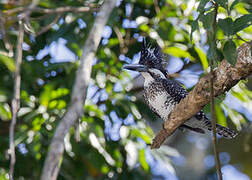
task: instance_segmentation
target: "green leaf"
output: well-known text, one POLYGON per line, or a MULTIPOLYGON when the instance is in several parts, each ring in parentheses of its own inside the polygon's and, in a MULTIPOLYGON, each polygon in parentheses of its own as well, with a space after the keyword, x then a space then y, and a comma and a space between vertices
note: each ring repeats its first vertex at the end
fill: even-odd
POLYGON ((14 59, 4 55, 0 54, 0 62, 6 66, 11 72, 14 72, 15 68, 15 66, 14 59))
POLYGON ((236 64, 237 58, 236 46, 234 42, 231 40, 230 40, 226 42, 224 46, 223 51, 224 56, 228 62, 234 66, 236 64))
POLYGON ((194 60, 194 56, 193 58, 190 53, 178 47, 169 47, 164 49, 164 53, 170 54, 171 55, 175 57, 176 57, 187 58, 185 57, 192 59, 190 60, 194 60))
POLYGON ((223 19, 219 19, 218 24, 219 27, 223 30, 224 34, 228 36, 233 34, 233 21, 232 19, 228 17, 228 18, 223 19))
POLYGON ((139 152, 139 161, 142 167, 145 171, 149 171, 149 166, 147 162, 146 163, 145 154, 145 150, 143 149, 142 148, 139 152))
POLYGON ((217 119, 217 123, 221 125, 226 127, 227 125, 227 121, 222 109, 219 104, 217 105, 215 105, 215 110, 217 119))
POLYGON ((231 4, 230 8, 230 12, 234 7, 234 6, 238 4, 240 0, 236 0, 231 4))
POLYGON ((233 34, 235 34, 243 29, 244 29, 252 24, 252 14, 247 14, 245 15, 244 15, 240 17, 235 20, 233 26, 234 26, 233 29, 233 34))
POLYGON ((198 12, 204 12, 204 9, 205 5, 210 1, 208 0, 200 0, 200 3, 197 9, 198 12))
POLYGON ((191 27, 190 40, 192 40, 192 35, 194 31, 195 31, 199 28, 198 23, 198 19, 197 19, 193 21, 191 27))
POLYGON ((195 51, 197 52, 199 57, 204 70, 207 70, 208 66, 207 56, 205 54, 199 47, 195 47, 195 51))
POLYGON ((215 2, 225 9, 228 10, 228 0, 215 0, 215 2))
POLYGON ((202 23, 203 23, 203 27, 208 30, 212 30, 212 23, 214 19, 214 11, 212 11, 208 12, 205 16, 204 14, 200 15, 200 17, 199 17, 202 23))

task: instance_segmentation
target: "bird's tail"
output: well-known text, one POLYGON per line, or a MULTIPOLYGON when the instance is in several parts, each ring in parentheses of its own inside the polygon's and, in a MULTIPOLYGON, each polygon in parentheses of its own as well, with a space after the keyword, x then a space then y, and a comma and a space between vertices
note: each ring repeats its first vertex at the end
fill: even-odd
POLYGON ((224 127, 218 124, 216 124, 216 130, 217 134, 221 135, 222 137, 230 139, 236 137, 238 133, 237 132, 226 127, 224 127))
MULTIPOLYGON (((186 128, 199 133, 205 133, 206 130, 212 132, 212 124, 210 120, 204 115, 203 116, 200 120, 196 117, 189 120, 184 123, 185 128, 186 128)), ((217 134, 218 134, 223 137, 229 139, 236 137, 238 133, 237 132, 226 127, 222 126, 218 124, 216 124, 216 130, 217 134)))

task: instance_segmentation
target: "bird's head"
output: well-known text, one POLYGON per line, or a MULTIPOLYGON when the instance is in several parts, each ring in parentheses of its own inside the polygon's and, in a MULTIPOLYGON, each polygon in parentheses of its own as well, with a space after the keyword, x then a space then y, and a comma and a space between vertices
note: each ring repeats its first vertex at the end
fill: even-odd
POLYGON ((135 64, 125 65, 124 68, 125 69, 141 72, 146 72, 150 74, 151 76, 156 78, 159 77, 167 77, 167 73, 162 64, 163 64, 163 55, 159 46, 157 46, 153 48, 148 44, 147 45, 145 40, 144 38, 141 53, 141 58, 140 56, 139 64, 135 64))

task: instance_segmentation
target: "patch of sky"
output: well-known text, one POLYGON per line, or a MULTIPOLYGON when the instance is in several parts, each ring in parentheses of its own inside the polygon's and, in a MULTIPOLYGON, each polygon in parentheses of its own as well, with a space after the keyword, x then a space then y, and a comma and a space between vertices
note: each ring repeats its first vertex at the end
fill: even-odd
POLYGON ((229 108, 229 109, 233 109, 240 113, 244 114, 249 121, 252 121, 252 112, 249 111, 247 107, 244 107, 244 105, 240 100, 235 97, 234 97, 229 91, 226 95, 224 102, 229 108))
POLYGON ((229 153, 225 152, 220 152, 219 155, 221 164, 223 165, 228 164, 230 160, 230 156, 229 153))
POLYGON ((125 13, 128 18, 132 12, 132 5, 129 3, 128 2, 125 6, 125 13))
POLYGON ((209 145, 209 141, 204 137, 198 137, 197 141, 195 143, 196 147, 201 150, 206 150, 207 149, 209 145))
POLYGON ((127 28, 137 28, 138 26, 135 20, 124 19, 122 25, 122 27, 126 29, 127 28))
POLYGON ((95 85, 89 85, 87 91, 87 99, 91 99, 95 94, 99 88, 95 85))
POLYGON ((177 166, 185 166, 187 162, 185 157, 182 155, 177 156, 179 157, 171 157, 173 163, 177 166))
POLYGON ((47 66, 49 65, 47 61, 44 61, 43 64, 45 67, 49 67, 47 66))
POLYGON ((29 38, 32 43, 35 43, 36 41, 34 36, 32 35, 30 35, 29 38))
POLYGON ((61 25, 65 22, 64 18, 60 18, 58 23, 61 25))
POLYGON ((44 80, 39 78, 37 81, 37 84, 41 86, 44 85, 44 80))
POLYGON ((113 88, 114 93, 115 92, 119 92, 123 91, 123 88, 121 82, 117 81, 119 82, 116 82, 113 88))
POLYGON ((202 68, 200 64, 193 64, 193 65, 186 69, 181 71, 179 74, 180 74, 180 77, 176 78, 175 79, 180 82, 184 84, 187 87, 185 88, 190 88, 192 87, 198 82, 200 74, 204 73, 203 72, 202 68))
POLYGON ((58 24, 54 24, 52 27, 52 29, 56 31, 59 30, 59 25, 58 24))
POLYGON ((106 101, 108 98, 109 97, 105 89, 104 89, 100 91, 100 95, 99 100, 102 101, 106 101))
POLYGON ((223 180, 250 180, 250 178, 245 174, 241 172, 233 166, 231 165, 226 165, 221 168, 223 176, 223 180))
POLYGON ((99 109, 104 112, 107 110, 106 105, 105 104, 101 104, 100 106, 99 104, 99 109))
POLYGON ((52 72, 51 70, 51 76, 54 77, 57 75, 57 72, 53 70, 52 72))
POLYGON ((22 47, 23 50, 25 51, 29 51, 30 49, 30 47, 27 43, 23 42, 22 47))
POLYGON ((175 73, 182 69, 184 65, 184 62, 179 58, 171 57, 168 63, 167 68, 168 73, 171 74, 175 73))
POLYGON ((52 58, 52 59, 49 61, 53 63, 68 62, 72 62, 76 60, 77 58, 77 57, 70 49, 66 47, 67 40, 63 39, 64 38, 60 38, 56 41, 53 41, 49 46, 49 53, 52 58))
POLYGON ((102 35, 103 38, 109 38, 111 36, 112 32, 112 31, 111 27, 107 25, 106 27, 105 25, 102 35))
POLYGON ((144 37, 143 36, 139 36, 137 40, 138 42, 142 42, 144 37))
POLYGON ((144 11, 146 14, 150 14, 150 10, 149 9, 145 9, 144 11))
POLYGON ((125 118, 123 122, 124 122, 125 125, 134 125, 135 123, 135 121, 133 116, 130 112, 126 118, 125 118))
POLYGON ((160 179, 169 180, 178 180, 178 179, 175 174, 174 174, 167 169, 166 166, 168 166, 163 164, 165 163, 161 163, 156 161, 155 163, 152 163, 151 168, 152 174, 153 172, 153 178, 151 179, 156 180, 160 179))
POLYGON ((48 46, 45 46, 45 48, 40 50, 36 56, 36 59, 39 60, 43 59, 45 56, 49 54, 49 51, 48 46))
POLYGON ((103 38, 102 41, 102 45, 107 45, 109 41, 107 40, 109 39, 103 38))
POLYGON ((138 39, 139 35, 139 33, 134 33, 133 36, 135 39, 138 39))
POLYGON ((17 145, 19 152, 24 155, 28 153, 28 151, 24 143, 21 143, 17 145))
POLYGON ((204 158, 203 162, 204 160, 204 163, 205 167, 209 169, 214 167, 215 163, 215 159, 213 155, 208 155, 204 158))
POLYGON ((77 22, 79 26, 80 29, 86 28, 87 26, 86 22, 82 19, 80 18, 78 18, 77 22))
POLYGON ((26 55, 26 60, 29 61, 33 61, 34 59, 34 57, 30 55, 28 55, 27 57, 26 55))
POLYGON ((116 7, 120 6, 123 0, 117 0, 117 2, 116 7))

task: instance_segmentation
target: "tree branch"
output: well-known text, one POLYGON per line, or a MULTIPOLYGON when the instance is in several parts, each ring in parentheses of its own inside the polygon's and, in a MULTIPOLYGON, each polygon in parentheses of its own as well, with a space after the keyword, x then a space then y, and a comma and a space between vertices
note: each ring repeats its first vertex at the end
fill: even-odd
POLYGON ((35 36, 38 36, 46 32, 56 23, 57 23, 57 22, 60 18, 61 17, 61 13, 57 14, 57 15, 53 20, 53 21, 48 24, 49 25, 44 26, 41 30, 36 33, 35 32, 35 36))
POLYGON ((9 15, 14 13, 30 11, 40 13, 50 14, 59 13, 70 12, 79 13, 84 12, 97 11, 98 9, 99 8, 87 7, 75 7, 68 6, 64 7, 61 7, 53 9, 44 8, 36 7, 33 8, 29 7, 18 7, 13 9, 7 10, 3 12, 4 14, 9 15))
MULTIPOLYGON (((210 101, 210 75, 205 75, 207 76, 202 77, 197 84, 193 90, 189 93, 185 99, 181 100, 181 102, 176 106, 174 110, 166 120, 164 124, 164 129, 160 130, 160 131, 153 140, 151 147, 152 149, 160 147, 166 138, 172 134, 179 126, 196 114, 210 101)), ((222 60, 218 67, 213 71, 215 81, 213 87, 214 85, 214 95, 215 97, 220 95, 231 89, 234 86, 241 80, 244 79, 252 73, 252 60, 250 47, 250 43, 245 43, 239 47, 237 51, 238 51, 237 63, 234 67, 225 60, 226 59, 222 60)))
POLYGON ((14 134, 17 117, 17 114, 20 107, 20 93, 21 77, 20 72, 22 60, 22 47, 24 36, 24 31, 23 24, 20 20, 19 25, 19 33, 17 45, 16 61, 14 77, 14 90, 12 102, 12 116, 10 128, 9 133, 9 138, 10 154, 11 158, 10 163, 10 170, 9 172, 10 180, 13 180, 14 178, 14 168, 16 159, 15 156, 15 151, 14 134))
POLYGON ((95 53, 98 47, 102 34, 103 29, 107 21, 112 10, 115 6, 117 1, 115 0, 106 0, 102 6, 99 13, 98 13, 88 37, 83 48, 83 54, 80 60, 80 65, 77 71, 76 78, 73 88, 72 96, 71 100, 71 104, 63 118, 57 127, 50 145, 48 153, 46 158, 41 176, 41 180, 56 180, 60 167, 60 159, 64 151, 64 138, 66 134, 67 134, 69 130, 83 114, 83 106, 86 98, 86 94, 92 68, 92 62, 95 56, 95 53))

